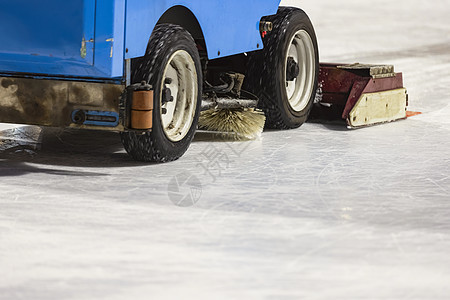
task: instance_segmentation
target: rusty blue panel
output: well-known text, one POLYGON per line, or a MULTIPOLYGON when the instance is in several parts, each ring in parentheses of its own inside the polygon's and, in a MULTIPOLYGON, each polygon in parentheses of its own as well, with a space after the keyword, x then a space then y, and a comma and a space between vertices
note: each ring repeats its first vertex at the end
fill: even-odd
POLYGON ((27 0, 0 0, 0 57, 0 73, 7 74, 23 73, 38 76, 58 77, 56 76, 89 78, 100 79, 121 78, 123 74, 125 0, 72 0, 68 1, 52 0, 33 1, 27 0))
POLYGON ((87 62, 92 64, 93 60, 93 47, 88 48, 84 59, 80 55, 81 42, 84 37, 87 41, 94 37, 94 22, 95 0, 76 0, 66 1, 62 6, 62 2, 58 0, 46 0, 40 1, 18 0, 10 1, 0 0, 0 41, 1 39, 0 50, 3 53, 30 55, 37 56, 56 57, 87 62))
POLYGON ((113 1, 109 0, 97 0, 96 9, 96 16, 95 27, 96 31, 95 38, 95 65, 98 70, 105 73, 110 77, 119 77, 123 75, 124 61, 124 41, 125 19, 125 0, 117 0, 113 1))
MULTIPOLYGON (((84 65, 88 68, 94 64, 94 45, 93 41, 95 29, 95 0, 74 0, 62 2, 58 0, 47 0, 39 1, 17 0, 12 1, 0 0, 0 50, 0 70, 4 71, 25 72, 36 72, 47 73, 54 72, 58 67, 53 67, 49 69, 49 65, 52 61, 59 62, 59 68, 64 70, 64 63, 78 65, 84 65)), ((62 70, 55 73, 66 73, 62 70)))

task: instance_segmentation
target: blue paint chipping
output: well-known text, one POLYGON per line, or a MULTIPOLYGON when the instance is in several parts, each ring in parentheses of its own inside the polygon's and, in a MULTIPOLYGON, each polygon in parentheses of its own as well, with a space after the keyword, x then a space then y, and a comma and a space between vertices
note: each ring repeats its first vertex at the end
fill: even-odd
MULTIPOLYGON (((0 74, 18 74, 54 78, 62 77, 81 78, 85 80, 104 80, 117 82, 123 80, 124 72, 124 60, 144 55, 151 32, 162 16, 174 7, 182 7, 196 18, 206 43, 208 58, 213 59, 263 48, 258 26, 262 16, 276 14, 280 0, 232 0, 222 1, 216 0, 166 1, 154 0, 72 0, 68 1, 50 0, 35 1, 21 0, 0 0, 0 74)), ((176 17, 181 20, 184 16, 176 17)))

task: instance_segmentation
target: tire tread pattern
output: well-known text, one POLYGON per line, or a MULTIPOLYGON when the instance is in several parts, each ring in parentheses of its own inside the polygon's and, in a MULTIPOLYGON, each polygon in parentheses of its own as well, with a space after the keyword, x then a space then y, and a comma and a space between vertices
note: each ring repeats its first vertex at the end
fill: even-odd
MULTIPOLYGON (((147 50, 145 56, 141 59, 136 59, 132 67, 132 83, 137 83, 145 81, 153 86, 156 93, 159 77, 162 72, 163 62, 174 52, 171 52, 173 45, 185 45, 192 50, 197 51, 194 39, 183 27, 171 24, 161 24, 156 26, 149 41, 147 50)), ((187 150, 194 136, 199 114, 200 104, 198 102, 196 114, 191 130, 183 140, 175 143, 168 140, 165 136, 161 129, 156 129, 155 119, 156 113, 153 114, 153 124, 154 128, 150 131, 145 133, 130 131, 121 133, 121 139, 125 149, 132 158, 139 161, 154 162, 160 163, 174 161, 181 157, 187 150)), ((197 56, 192 58, 196 61, 198 67, 200 64, 200 59, 197 52, 197 56)), ((159 111, 159 103, 155 102, 154 109, 159 111)), ((201 69, 197 68, 198 75, 201 77, 201 69)), ((201 96, 201 84, 199 84, 199 93, 201 96)))

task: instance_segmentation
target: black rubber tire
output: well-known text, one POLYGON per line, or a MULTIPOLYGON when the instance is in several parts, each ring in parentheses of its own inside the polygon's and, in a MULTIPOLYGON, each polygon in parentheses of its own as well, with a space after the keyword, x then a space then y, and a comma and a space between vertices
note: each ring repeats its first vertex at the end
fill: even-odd
POLYGON ((264 49, 250 54, 247 72, 247 83, 246 88, 259 97, 260 101, 259 106, 264 112, 267 118, 265 127, 272 129, 290 129, 300 127, 307 119, 312 108, 318 83, 319 65, 319 55, 317 41, 314 29, 310 20, 304 11, 298 8, 286 7, 280 7, 276 15, 265 17, 263 21, 268 21, 273 23, 273 30, 266 35, 263 39, 264 43, 264 49), (313 92, 306 107, 302 111, 296 112, 289 104, 285 86, 285 58, 291 40, 293 36, 297 31, 303 29, 308 33, 313 43, 315 52, 315 75, 313 92))
POLYGON ((162 24, 156 26, 151 36, 145 56, 141 59, 132 63, 132 83, 137 83, 145 81, 154 87, 154 97, 153 126, 152 130, 143 134, 131 131, 121 133, 121 138, 125 149, 131 157, 138 161, 155 162, 167 162, 176 160, 182 156, 187 150, 194 136, 197 127, 201 104, 202 86, 202 71, 200 57, 195 43, 190 33, 180 26, 169 24, 162 24), (166 135, 162 126, 160 111, 161 107, 161 89, 164 69, 173 53, 179 50, 183 50, 189 53, 195 64, 197 73, 198 91, 195 115, 193 122, 187 134, 181 141, 175 142, 171 141, 166 135))

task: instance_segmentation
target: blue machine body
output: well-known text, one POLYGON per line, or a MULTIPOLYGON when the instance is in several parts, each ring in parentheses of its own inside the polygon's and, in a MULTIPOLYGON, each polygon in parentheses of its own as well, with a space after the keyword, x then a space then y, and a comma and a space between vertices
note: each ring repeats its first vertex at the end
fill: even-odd
POLYGON ((195 0, 187 1, 165 0, 72 0, 68 1, 52 0, 35 1, 31 0, 0 0, 0 74, 13 76, 17 75, 34 77, 67 79, 93 81, 122 81, 124 76, 124 60, 144 56, 151 33, 162 17, 177 12, 189 13, 194 16, 205 42, 208 58, 212 59, 255 50, 262 48, 262 42, 259 30, 259 22, 263 16, 276 14, 280 0, 195 0))

